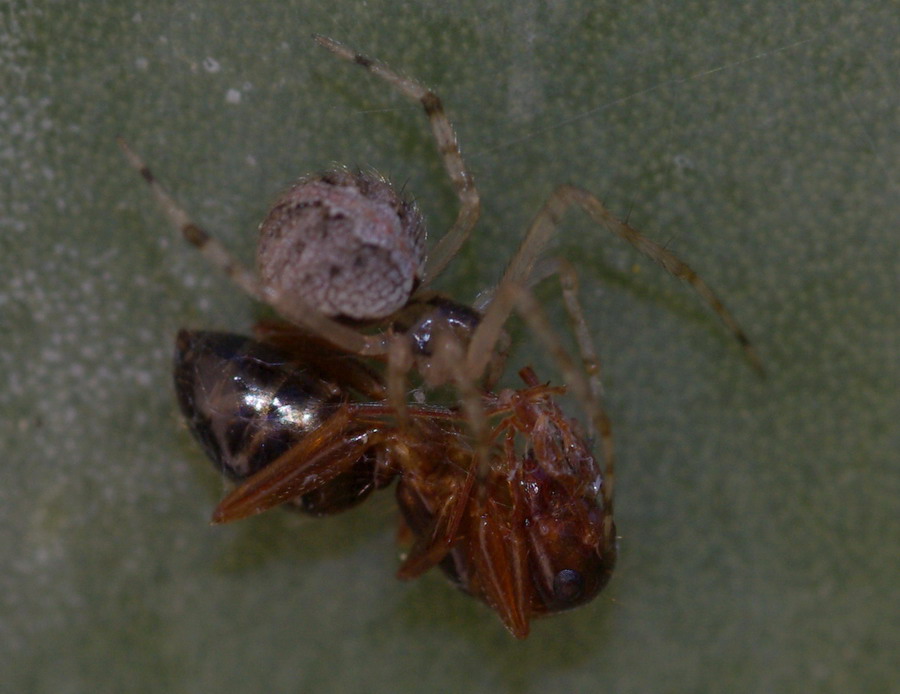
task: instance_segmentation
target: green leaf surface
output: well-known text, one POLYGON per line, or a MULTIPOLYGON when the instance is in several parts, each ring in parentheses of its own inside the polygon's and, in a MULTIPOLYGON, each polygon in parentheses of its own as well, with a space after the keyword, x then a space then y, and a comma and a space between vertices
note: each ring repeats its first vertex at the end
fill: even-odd
MULTIPOLYGON (((11 0, 0 8, 0 512, 0 690, 14 692, 657 692, 890 692, 897 680, 900 417, 900 220, 899 17, 895 2, 509 2, 112 2, 11 0), (439 285, 465 302, 495 282, 540 203, 563 181, 593 190, 615 211, 686 259, 719 292, 756 342, 769 374, 757 379, 725 332, 686 288, 576 212, 567 215, 553 250, 578 265, 591 328, 604 360, 606 394, 619 454, 617 501, 621 561, 609 587, 588 607, 536 623, 527 642, 513 640, 488 609, 450 587, 436 571, 408 585, 396 581, 395 506, 390 491, 342 516, 317 521, 278 511, 226 527, 209 527, 208 515, 225 488, 177 416, 171 383, 172 339, 180 326, 245 331, 262 312, 176 237, 114 144, 116 134, 126 136, 194 216, 244 258, 252 258, 255 227, 278 192, 297 176, 338 162, 376 168, 416 193, 436 239, 454 218, 456 204, 419 108, 312 44, 311 32, 330 35, 427 83, 443 97, 485 202, 479 229, 439 285)), ((557 380, 551 361, 515 323, 509 381, 524 363, 557 380)), ((537 291, 562 331, 566 323, 556 287, 537 291)))

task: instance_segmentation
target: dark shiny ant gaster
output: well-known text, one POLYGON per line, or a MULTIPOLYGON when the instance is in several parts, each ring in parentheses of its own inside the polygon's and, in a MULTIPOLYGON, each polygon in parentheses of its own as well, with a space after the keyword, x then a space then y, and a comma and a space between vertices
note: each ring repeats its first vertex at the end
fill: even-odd
MULTIPOLYGON (((191 431, 214 463, 232 482, 243 482, 293 449, 304 439, 313 440, 320 435, 353 393, 383 400, 383 388, 358 362, 338 363, 289 355, 275 347, 240 335, 211 332, 182 330, 177 337, 174 376, 178 403, 191 431)), ((380 478, 373 444, 369 439, 376 432, 363 429, 359 436, 347 435, 340 452, 357 451, 357 459, 342 467, 324 463, 319 470, 310 465, 306 471, 307 476, 318 475, 320 484, 284 502, 313 515, 325 515, 350 508, 365 499, 373 490, 390 482, 392 473, 380 478)))

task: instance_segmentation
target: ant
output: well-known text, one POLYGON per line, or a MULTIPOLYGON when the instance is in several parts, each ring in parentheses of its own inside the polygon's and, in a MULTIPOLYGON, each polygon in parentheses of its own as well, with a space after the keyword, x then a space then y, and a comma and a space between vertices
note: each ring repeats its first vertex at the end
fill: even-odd
POLYGON ((750 363, 761 372, 760 361, 744 332, 707 284, 678 257, 613 216, 594 195, 573 186, 559 186, 539 211, 494 291, 480 311, 437 294, 428 288, 468 239, 480 213, 480 199, 438 96, 420 84, 326 37, 313 38, 336 56, 361 66, 424 107, 446 170, 461 203, 457 219, 426 259, 424 222, 415 204, 398 196, 388 181, 373 173, 336 169, 300 180, 278 199, 260 226, 256 274, 246 268, 179 206, 122 137, 118 141, 130 164, 143 176, 167 217, 189 242, 251 296, 271 306, 285 321, 258 324, 256 340, 228 334, 181 331, 177 340, 175 379, 180 406, 192 430, 216 464, 240 485, 215 509, 214 522, 228 522, 286 503, 319 516, 348 508, 397 478, 397 501, 413 543, 398 573, 410 579, 437 565, 462 589, 492 606, 515 637, 525 638, 531 618, 588 602, 608 582, 617 556, 613 503, 615 460, 610 423, 601 401, 600 365, 578 297, 578 278, 573 266, 560 258, 551 269, 558 276, 582 366, 566 351, 528 288, 540 279, 534 267, 568 207, 575 207, 686 282, 706 301, 741 345, 750 363), (505 322, 517 311, 556 361, 564 381, 587 415, 587 430, 561 413, 555 399, 567 389, 541 383, 529 366, 519 371, 524 387, 495 391, 506 357, 505 322), (430 388, 451 384, 459 395, 452 407, 408 402, 406 384, 411 374, 430 388), (591 440, 598 437, 604 464, 593 458, 591 440))
POLYGON ((415 539, 397 575, 410 580, 438 564, 456 585, 493 607, 509 630, 520 639, 528 635, 530 618, 571 608, 591 600, 610 578, 616 557, 615 527, 605 478, 578 423, 564 416, 553 398, 566 389, 541 384, 530 367, 519 371, 526 387, 481 394, 484 416, 493 423, 490 435, 490 466, 479 472, 465 417, 455 408, 409 404, 406 423, 397 423, 377 375, 359 360, 321 345, 311 346, 308 336, 276 324, 259 324, 256 333, 263 341, 232 334, 182 330, 176 339, 175 380, 178 401, 191 430, 220 469, 240 485, 220 502, 212 518, 216 523, 232 521, 285 503, 317 516, 346 510, 398 478, 396 496, 407 530, 415 539))

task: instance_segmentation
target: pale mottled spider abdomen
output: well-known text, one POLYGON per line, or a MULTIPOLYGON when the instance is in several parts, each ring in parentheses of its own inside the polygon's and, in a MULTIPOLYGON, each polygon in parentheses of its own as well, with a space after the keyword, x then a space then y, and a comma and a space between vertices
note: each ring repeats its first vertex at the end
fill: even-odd
POLYGON ((339 316, 361 320, 382 318, 402 308, 420 281, 424 254, 425 228, 416 203, 400 198, 387 180, 373 173, 337 169, 298 182, 279 198, 261 225, 257 256, 259 279, 264 286, 284 298, 294 297, 328 316, 339 316))

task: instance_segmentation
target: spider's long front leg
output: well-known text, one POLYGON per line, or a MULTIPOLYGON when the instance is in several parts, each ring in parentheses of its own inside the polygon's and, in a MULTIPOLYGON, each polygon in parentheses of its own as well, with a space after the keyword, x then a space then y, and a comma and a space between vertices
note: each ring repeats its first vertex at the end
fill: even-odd
POLYGON ((195 247, 212 264, 218 268, 232 281, 257 300, 264 301, 263 293, 254 274, 241 263, 218 241, 192 220, 190 216, 168 192, 156 178, 149 167, 122 137, 116 137, 117 142, 129 163, 141 176, 148 185, 164 214, 185 239, 195 247))
POLYGON ((348 48, 332 39, 319 35, 313 35, 316 42, 341 58, 359 65, 387 82, 410 99, 421 103, 430 122, 432 131, 439 153, 460 201, 460 208, 454 224, 430 252, 423 277, 423 286, 427 286, 434 278, 442 272, 464 243, 470 234, 480 214, 480 199, 473 178, 465 166, 453 126, 444 111, 440 98, 433 92, 414 80, 398 74, 388 67, 348 48))
POLYGON ((630 225, 614 216, 592 193, 566 184, 556 189, 537 214, 519 248, 507 267, 500 284, 513 283, 528 287, 534 266, 547 243, 557 234, 560 221, 567 210, 573 206, 580 207, 598 224, 629 243, 672 275, 687 282, 710 307, 741 346, 748 361, 757 372, 764 376, 764 369, 757 353, 745 332, 718 296, 694 270, 669 250, 644 236, 630 225))
POLYGON ((184 238, 196 248, 211 263, 248 294, 259 301, 269 304, 287 320, 324 338, 339 348, 360 355, 385 355, 388 349, 386 339, 379 335, 366 335, 329 318, 316 309, 293 297, 288 301, 277 292, 261 285, 253 272, 246 267, 220 242, 196 223, 178 202, 173 198, 156 178, 149 167, 122 137, 117 137, 117 141, 130 165, 138 172, 150 188, 164 214, 184 238))

